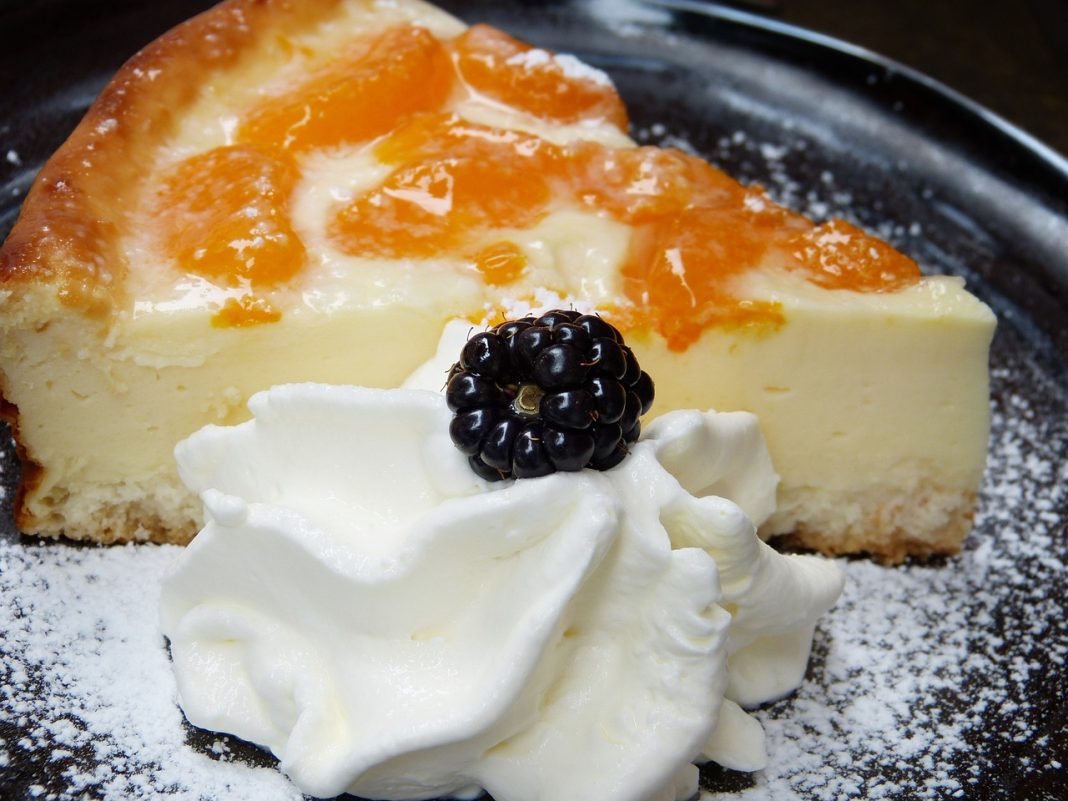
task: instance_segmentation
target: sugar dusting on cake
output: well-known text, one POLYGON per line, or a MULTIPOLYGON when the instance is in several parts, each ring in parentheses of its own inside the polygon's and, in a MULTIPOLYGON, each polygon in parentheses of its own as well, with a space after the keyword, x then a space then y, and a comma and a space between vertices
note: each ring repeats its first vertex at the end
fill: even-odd
POLYGON ((567 54, 555 54, 545 50, 535 48, 520 53, 509 58, 505 63, 512 66, 520 66, 528 70, 533 70, 553 63, 567 79, 586 81, 601 86, 612 86, 612 82, 606 73, 588 65, 574 56, 567 54))

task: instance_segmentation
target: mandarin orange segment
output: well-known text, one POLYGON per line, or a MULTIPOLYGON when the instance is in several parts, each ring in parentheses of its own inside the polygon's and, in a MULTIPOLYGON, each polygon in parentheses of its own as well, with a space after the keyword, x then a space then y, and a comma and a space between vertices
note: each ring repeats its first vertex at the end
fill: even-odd
POLYGON ((405 25, 388 30, 371 39, 357 43, 348 53, 317 71, 284 93, 267 99, 244 120, 236 133, 239 141, 281 148, 297 152, 369 140, 388 132, 408 115, 440 108, 452 92, 455 75, 445 47, 424 27, 405 25))
POLYGON ((528 262, 526 254, 516 243, 509 241, 500 241, 485 246, 473 255, 473 261, 487 284, 493 286, 502 286, 513 282, 521 276, 528 262))
POLYGON ((355 255, 390 257, 430 257, 438 253, 453 250, 459 243, 458 221, 452 217, 454 178, 446 162, 409 168, 396 172, 381 187, 358 198, 338 214, 330 228, 330 236, 343 251, 355 255))
POLYGON ((589 141, 573 146, 571 159, 573 190, 581 202, 594 209, 602 209, 621 221, 631 224, 642 224, 654 221, 695 205, 736 205, 741 202, 743 188, 727 175, 700 159, 677 150, 646 147, 627 149, 612 149, 589 141))
POLYGON ((922 276, 917 263, 885 243, 842 219, 834 219, 795 236, 786 243, 788 251, 810 281, 826 289, 844 289, 865 292, 898 290, 916 283, 922 276))
POLYGON ((388 164, 410 164, 422 160, 455 158, 492 159, 502 163, 512 161, 522 164, 524 170, 536 170, 545 175, 564 176, 567 168, 563 149, 533 134, 471 122, 453 114, 422 114, 414 117, 375 145, 373 151, 377 159, 388 164))
POLYGON ((707 328, 782 324, 783 318, 776 304, 764 303, 742 303, 731 292, 732 280, 748 271, 759 262, 767 246, 758 229, 747 221, 745 210, 739 207, 691 208, 642 227, 633 238, 627 261, 623 268, 624 290, 628 298, 643 310, 672 350, 685 350, 707 328))
POLYGON ((468 87, 497 101, 540 118, 565 123, 603 119, 625 132, 629 125, 626 110, 614 87, 589 68, 580 67, 578 62, 537 50, 490 26, 477 25, 470 28, 452 43, 456 64, 461 77, 468 87))
POLYGON ((552 196, 548 184, 540 176, 518 169, 514 166, 472 159, 442 159, 399 169, 381 186, 358 198, 339 213, 331 227, 332 238, 343 251, 356 255, 427 258, 447 254, 483 230, 504 227, 529 227, 543 215, 552 196))
POLYGON ((553 151, 534 136, 459 123, 438 129, 434 138, 401 138, 410 145, 412 141, 419 143, 412 153, 404 149, 394 151, 394 158, 408 158, 379 186, 361 196, 341 210, 330 227, 331 238, 345 252, 355 255, 426 258, 453 253, 458 247, 481 238, 482 232, 504 228, 527 228, 540 221, 553 198, 553 151))
POLYGON ((444 113, 421 113, 413 116, 387 136, 383 137, 373 148, 373 155, 382 163, 395 165, 413 161, 422 156, 430 156, 447 151, 449 144, 460 140, 451 134, 461 122, 457 116, 444 113))
POLYGON ((291 225, 288 212, 289 197, 299 175, 291 162, 275 158, 255 148, 244 146, 231 146, 216 149, 192 157, 174 167, 165 177, 157 208, 165 249, 184 270, 230 286, 246 281, 255 285, 276 284, 290 279, 302 269, 306 250, 291 225))

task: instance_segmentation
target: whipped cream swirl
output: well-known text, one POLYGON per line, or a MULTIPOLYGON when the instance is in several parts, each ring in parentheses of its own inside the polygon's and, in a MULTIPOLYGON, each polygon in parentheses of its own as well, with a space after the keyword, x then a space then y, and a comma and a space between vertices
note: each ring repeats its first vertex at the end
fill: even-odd
POLYGON ((484 789, 500 801, 675 801, 695 794, 696 763, 710 758, 735 769, 758 770, 766 761, 761 727, 739 707, 784 695, 801 682, 816 618, 833 604, 843 582, 834 564, 814 557, 780 555, 757 538, 755 526, 774 508, 775 475, 753 416, 675 411, 654 421, 623 464, 605 473, 587 471, 488 485, 472 473, 447 436, 450 414, 440 393, 302 384, 277 387, 251 398, 252 421, 231 428, 207 427, 177 446, 181 477, 204 501, 209 522, 180 558, 162 593, 161 626, 170 643, 182 709, 194 725, 239 736, 269 748, 302 791, 322 798, 346 792, 379 800, 472 797, 484 789))

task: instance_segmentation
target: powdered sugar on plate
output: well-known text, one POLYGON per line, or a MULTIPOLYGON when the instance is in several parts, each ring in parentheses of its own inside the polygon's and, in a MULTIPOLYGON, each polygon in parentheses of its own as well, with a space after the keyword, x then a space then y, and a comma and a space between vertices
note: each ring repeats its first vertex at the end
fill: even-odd
MULTIPOLYGON (((758 712, 768 732, 771 766, 755 776, 705 769, 702 781, 706 798, 737 794, 742 799, 969 798, 974 787, 1002 781, 1007 796, 1029 778, 1051 782, 1068 779, 1063 762, 1068 739, 1064 710, 1044 707, 1040 699, 1063 698, 1068 685, 1068 630, 1063 609, 1066 569, 1065 523, 1068 518, 1068 406, 1061 388, 1042 380, 1025 360, 993 372, 995 413, 990 463, 977 525, 962 556, 932 564, 885 568, 860 559, 842 562, 849 580, 843 600, 820 624, 808 680, 795 695, 758 712), (1007 776, 994 768, 1006 750, 1019 756, 1019 775, 1007 776)), ((6 535, 0 547, 0 796, 52 798, 294 799, 300 794, 259 752, 236 740, 193 730, 181 718, 163 639, 156 629, 156 603, 161 579, 179 550, 170 546, 93 547, 36 543, 6 535)))
POLYGON ((1036 405, 1034 385, 1021 392, 1020 373, 1003 367, 994 371, 995 411, 991 456, 976 525, 961 556, 935 564, 887 568, 864 561, 847 562, 848 586, 836 609, 823 620, 810 679, 795 695, 760 714, 770 738, 771 767, 742 797, 747 799, 782 798, 787 789, 805 798, 924 799, 973 798, 977 784, 986 786, 985 797, 1043 798, 1039 791, 1023 792, 1023 786, 1068 786, 1063 760, 1068 746, 1068 724, 1063 703, 1068 684, 1068 629, 1063 602, 1068 572, 1065 526, 1068 519, 1068 467, 1063 458, 1068 442, 1068 406, 1060 389, 1046 384, 1049 395, 1036 405), (1003 775, 992 757, 1007 752, 1020 754, 1019 775, 1003 775), (1045 706, 1052 699, 1061 699, 1061 709, 1045 706))
POLYGON ((149 798, 172 794, 178 798, 289 799, 301 796, 277 771, 218 761, 186 745, 186 728, 175 704, 176 692, 163 639, 157 628, 157 602, 161 578, 179 550, 175 547, 134 546, 102 548, 20 542, 9 539, 0 544, 0 623, 4 635, 0 673, 0 761, 16 764, 21 774, 31 773, 35 781, 25 786, 27 776, 0 777, 0 797, 13 798, 25 793, 46 798, 149 798))

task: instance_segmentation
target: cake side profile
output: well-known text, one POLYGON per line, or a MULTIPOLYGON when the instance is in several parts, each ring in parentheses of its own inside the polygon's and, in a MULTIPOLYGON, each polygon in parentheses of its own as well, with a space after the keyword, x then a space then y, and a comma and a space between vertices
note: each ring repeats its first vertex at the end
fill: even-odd
POLYGON ((626 136, 626 111, 607 77, 571 58, 528 47, 486 26, 468 27, 424 3, 304 2, 226 2, 154 42, 120 71, 70 139, 43 169, 0 256, 0 389, 24 467, 16 521, 25 533, 111 541, 187 541, 200 526, 200 502, 179 482, 171 454, 174 444, 207 423, 234 424, 247 418, 246 399, 272 385, 304 381, 392 388, 433 355, 445 323, 455 317, 492 324, 507 306, 553 304, 598 311, 621 328, 657 382, 658 413, 685 407, 756 412, 780 477, 779 510, 761 530, 829 553, 870 552, 888 560, 955 551, 969 528, 989 427, 986 356, 995 318, 956 278, 922 277, 913 261, 843 221, 815 225, 686 153, 635 146, 626 136))
MULTIPOLYGON (((241 375, 263 352, 301 346, 285 333, 242 349, 242 336, 218 329, 189 342, 190 328, 174 320, 143 324, 136 310, 143 279, 155 286, 174 278, 159 265, 138 260, 128 242, 146 194, 145 177, 157 173, 162 151, 180 135, 186 111, 217 87, 224 91, 233 72, 249 74, 247 93, 253 93, 257 74, 269 74, 294 55, 289 35, 303 33, 330 40, 330 26, 344 25, 343 39, 417 18, 455 33, 462 26, 442 13, 414 1, 394 10, 374 4, 328 0, 296 3, 243 0, 221 4, 168 32, 130 59, 107 85, 69 139, 42 168, 0 253, 0 417, 12 427, 23 475, 15 505, 17 525, 23 532, 108 542, 139 540, 185 543, 197 532, 201 503, 180 488, 170 455, 175 441, 210 420, 221 421, 263 383, 258 379, 241 375)), ((340 377, 338 370, 325 367, 319 375, 340 377)), ((406 374, 403 366, 394 372, 398 381, 406 374)))

